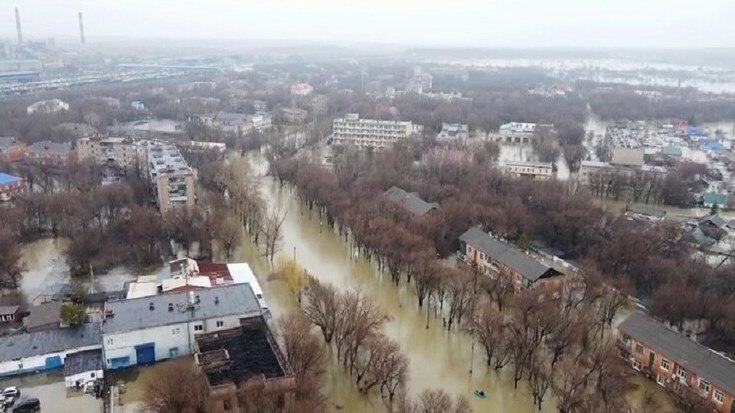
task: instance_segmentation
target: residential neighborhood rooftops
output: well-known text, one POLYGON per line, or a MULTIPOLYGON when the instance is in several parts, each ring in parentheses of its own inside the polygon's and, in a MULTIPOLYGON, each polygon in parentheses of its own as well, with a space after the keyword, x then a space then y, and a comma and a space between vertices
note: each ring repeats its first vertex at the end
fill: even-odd
POLYGON ((735 362, 708 348, 695 342, 688 338, 669 329, 651 317, 638 313, 634 313, 619 325, 619 329, 622 333, 626 334, 656 349, 664 355, 671 358, 679 365, 694 372, 699 376, 711 381, 715 386, 735 395, 735 362))
POLYGON ((188 292, 160 295, 108 302, 105 309, 106 315, 102 328, 105 333, 116 333, 144 329, 159 326, 231 315, 256 316, 261 315, 261 307, 249 284, 232 284, 197 290, 193 293, 198 297, 196 304, 190 305, 188 292), (169 304, 173 304, 173 311, 169 311, 169 304))
POLYGON ((503 241, 499 240, 484 232, 479 227, 472 227, 460 236, 460 239, 491 258, 505 266, 513 269, 519 273, 525 278, 530 280, 535 281, 551 273, 558 273, 556 270, 522 251, 513 245, 503 241))
POLYGON ((103 361, 101 349, 97 349, 93 350, 89 350, 68 354, 64 361, 64 375, 67 377, 91 371, 103 370, 103 361))
POLYGON ((410 193, 400 188, 393 186, 385 192, 386 197, 392 201, 399 204, 413 214, 418 216, 422 216, 430 211, 439 207, 438 203, 429 203, 420 198, 417 193, 412 192, 410 193))
POLYGON ((14 183, 23 180, 23 178, 15 176, 0 172, 0 185, 2 185, 14 183))
POLYGON ((28 153, 47 153, 60 155, 64 155, 74 151, 70 144, 66 143, 50 142, 52 141, 40 141, 28 146, 26 149, 28 153))
POLYGON ((58 301, 53 301, 53 302, 31 307, 30 309, 30 315, 25 318, 23 322, 27 330, 32 331, 38 329, 53 328, 58 328, 61 320, 60 313, 62 303, 58 301))
POLYGON ((101 331, 99 323, 90 323, 81 326, 52 330, 39 331, 30 333, 0 337, 0 361, 18 360, 27 357, 52 353, 77 348, 102 345, 101 331))

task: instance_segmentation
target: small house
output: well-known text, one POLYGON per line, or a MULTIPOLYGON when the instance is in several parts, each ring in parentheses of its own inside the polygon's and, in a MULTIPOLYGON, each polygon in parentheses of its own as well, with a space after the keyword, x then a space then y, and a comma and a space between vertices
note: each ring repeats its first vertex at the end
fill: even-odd
POLYGON ((26 331, 31 332, 35 332, 47 330, 54 330, 60 328, 61 320, 60 314, 62 303, 57 301, 52 302, 36 306, 30 308, 30 314, 23 321, 26 331))
POLYGON ((21 315, 20 306, 0 306, 0 323, 9 323, 16 322, 20 321, 21 315))

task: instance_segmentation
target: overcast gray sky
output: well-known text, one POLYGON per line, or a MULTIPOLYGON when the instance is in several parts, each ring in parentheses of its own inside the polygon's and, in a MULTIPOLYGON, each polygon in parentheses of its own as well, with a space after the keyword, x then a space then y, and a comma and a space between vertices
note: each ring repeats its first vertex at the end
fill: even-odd
POLYGON ((77 37, 77 11, 83 11, 88 42, 105 36, 229 39, 313 40, 331 42, 359 42, 446 46, 521 47, 735 47, 735 0, 396 0, 50 0, 0 0, 0 37, 15 39, 14 7, 20 10, 24 36, 28 38, 77 37))

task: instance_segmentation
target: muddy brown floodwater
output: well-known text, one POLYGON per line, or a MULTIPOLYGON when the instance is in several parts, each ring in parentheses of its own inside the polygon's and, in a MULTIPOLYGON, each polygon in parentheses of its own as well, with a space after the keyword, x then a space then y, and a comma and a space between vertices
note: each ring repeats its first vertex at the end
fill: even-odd
MULTIPOLYGON (((514 390, 510 371, 501 372, 487 371, 483 351, 477 344, 472 352, 472 341, 467 334, 455 330, 450 333, 443 331, 441 318, 431 317, 428 330, 426 326, 426 311, 418 309, 414 292, 404 286, 398 288, 365 259, 352 255, 345 240, 327 226, 320 223, 318 216, 310 216, 307 208, 300 203, 295 193, 289 187, 281 188, 270 176, 262 179, 262 193, 268 203, 268 211, 278 211, 286 216, 283 226, 283 237, 279 254, 281 259, 294 256, 315 277, 342 290, 360 290, 370 295, 391 318, 385 327, 386 334, 397 341, 410 361, 408 386, 410 394, 416 395, 425 389, 443 389, 453 395, 465 395, 476 412, 530 413, 536 411, 528 387, 523 382, 514 390), (480 400, 472 394, 475 389, 483 389, 488 396, 480 400)), ((237 252, 235 258, 250 262, 261 283, 275 318, 296 309, 295 300, 283 283, 276 281, 267 282, 267 275, 273 270, 251 243, 244 243, 237 252)), ((369 399, 358 392, 349 379, 339 368, 332 366, 329 387, 331 405, 343 406, 342 411, 357 412, 384 412, 385 408, 377 398, 369 399)), ((554 412, 554 402, 550 396, 540 412, 554 412)), ((251 156, 252 164, 263 171, 264 163, 258 156, 251 156)))

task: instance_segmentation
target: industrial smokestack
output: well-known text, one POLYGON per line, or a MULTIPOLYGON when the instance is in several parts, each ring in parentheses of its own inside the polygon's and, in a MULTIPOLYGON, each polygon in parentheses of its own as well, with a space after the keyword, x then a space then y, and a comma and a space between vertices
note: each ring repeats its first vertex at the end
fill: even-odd
POLYGON ((15 8, 16 27, 17 31, 18 43, 21 44, 23 43, 22 33, 20 17, 18 8, 15 8))
POLYGON ((83 21, 83 16, 82 12, 79 12, 78 15, 79 23, 79 27, 81 44, 84 45, 85 43, 85 39, 83 21))

